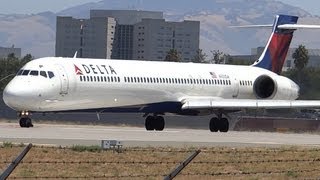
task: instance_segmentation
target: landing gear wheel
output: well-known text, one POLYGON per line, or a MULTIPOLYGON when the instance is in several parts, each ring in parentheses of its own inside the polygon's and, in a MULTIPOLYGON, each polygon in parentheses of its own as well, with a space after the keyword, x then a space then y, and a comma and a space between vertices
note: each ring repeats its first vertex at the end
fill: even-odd
POLYGON ((26 127, 26 118, 21 118, 19 121, 20 128, 21 127, 26 127))
POLYGON ((154 122, 155 118, 152 116, 147 116, 146 120, 145 121, 145 127, 147 131, 155 130, 154 129, 154 122))
POLYGON ((163 131, 163 130, 165 126, 165 122, 163 117, 161 116, 157 116, 156 119, 156 126, 155 130, 158 131, 163 131))
POLYGON ((227 118, 222 118, 220 122, 220 132, 228 132, 229 128, 229 123, 227 118))
POLYGON ((218 118, 215 117, 210 120, 209 128, 211 132, 218 132, 219 128, 219 123, 220 125, 218 118))
POLYGON ((22 127, 26 128, 33 127, 32 120, 28 117, 24 117, 26 118, 21 118, 19 121, 20 127, 22 127))

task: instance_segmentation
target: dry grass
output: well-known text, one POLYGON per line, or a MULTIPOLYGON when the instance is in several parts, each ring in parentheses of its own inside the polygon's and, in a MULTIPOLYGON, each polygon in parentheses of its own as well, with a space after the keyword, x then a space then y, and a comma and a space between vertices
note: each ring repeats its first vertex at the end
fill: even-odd
MULTIPOLYGON (((75 149, 67 148, 33 147, 21 163, 9 177, 14 178, 51 177, 55 179, 59 178, 74 177, 93 178, 93 177, 105 179, 109 177, 113 179, 161 179, 173 169, 182 161, 191 154, 192 149, 160 148, 129 148, 120 153, 109 151, 90 150, 94 152, 84 151, 80 152, 75 149)), ((320 148, 294 147, 268 148, 220 148, 201 148, 202 151, 181 173, 176 179, 284 179, 319 178, 320 170, 320 148)), ((3 171, 14 158, 22 151, 23 147, 12 147, 8 145, 0 148, 0 171, 3 171)))

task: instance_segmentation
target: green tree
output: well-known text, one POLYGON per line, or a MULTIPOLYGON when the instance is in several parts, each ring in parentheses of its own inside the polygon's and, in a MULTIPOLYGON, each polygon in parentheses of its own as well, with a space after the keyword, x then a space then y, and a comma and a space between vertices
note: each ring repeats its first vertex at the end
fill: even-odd
POLYGON ((22 58, 20 61, 18 58, 17 59, 13 53, 11 54, 9 54, 7 58, 4 58, 0 59, 0 92, 3 91, 3 90, 5 87, 14 76, 21 67, 31 60, 30 57, 32 57, 31 54, 27 56, 24 56, 27 58, 22 58))
POLYGON ((197 63, 205 63, 206 61, 207 54, 203 52, 203 51, 202 49, 198 49, 196 52, 196 54, 192 60, 192 62, 197 63))
POLYGON ((306 84, 308 80, 308 79, 303 78, 307 76, 306 72, 302 70, 307 66, 307 64, 309 59, 308 50, 303 45, 299 45, 299 46, 295 51, 292 56, 293 60, 294 58, 295 70, 296 70, 295 72, 297 76, 296 83, 300 86, 301 90, 301 92, 304 92, 306 87, 307 87, 306 84))
POLYGON ((30 54, 26 54, 21 60, 27 62, 31 61, 31 60, 35 58, 30 54))
POLYGON ((304 45, 299 45, 299 46, 295 51, 292 56, 292 57, 294 60, 295 68, 299 71, 300 71, 305 67, 306 67, 307 64, 309 59, 308 51, 305 47, 304 45))
POLYGON ((18 60, 18 59, 15 55, 14 53, 10 53, 9 55, 8 53, 7 60, 18 60))
POLYGON ((214 50, 210 51, 212 54, 211 63, 217 64, 221 64, 224 60, 224 56, 223 58, 224 53, 222 51, 218 50, 214 50))
POLYGON ((179 52, 175 49, 170 49, 167 54, 165 58, 165 61, 176 62, 180 62, 182 58, 181 57, 180 53, 177 53, 179 52))

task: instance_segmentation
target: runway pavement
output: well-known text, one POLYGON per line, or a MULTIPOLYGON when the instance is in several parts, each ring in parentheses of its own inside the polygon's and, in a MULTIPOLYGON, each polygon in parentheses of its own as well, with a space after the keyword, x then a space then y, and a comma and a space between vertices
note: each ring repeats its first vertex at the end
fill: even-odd
POLYGON ((12 123, 0 123, 0 142, 7 141, 17 143, 26 143, 43 144, 67 146, 78 145, 100 145, 101 140, 118 140, 122 142, 125 147, 134 146, 140 146, 144 147, 149 146, 173 146, 178 147, 189 146, 193 146, 197 147, 202 146, 210 147, 215 146, 243 147, 248 146, 272 146, 293 145, 316 146, 320 146, 320 135, 308 134, 271 133, 261 132, 237 132, 233 131, 226 133, 212 133, 208 130, 178 129, 166 129, 161 132, 147 132, 144 128, 132 127, 91 126, 71 125, 36 124, 34 128, 20 128, 18 124, 12 123))

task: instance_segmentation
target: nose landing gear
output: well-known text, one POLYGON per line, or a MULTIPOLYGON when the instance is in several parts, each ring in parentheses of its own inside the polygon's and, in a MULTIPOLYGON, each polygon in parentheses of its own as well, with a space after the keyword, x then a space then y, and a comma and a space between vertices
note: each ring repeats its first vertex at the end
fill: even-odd
POLYGON ((30 117, 29 118, 30 113, 27 111, 23 111, 19 113, 19 117, 20 117, 19 123, 20 127, 26 128, 33 127, 32 121, 30 117))

